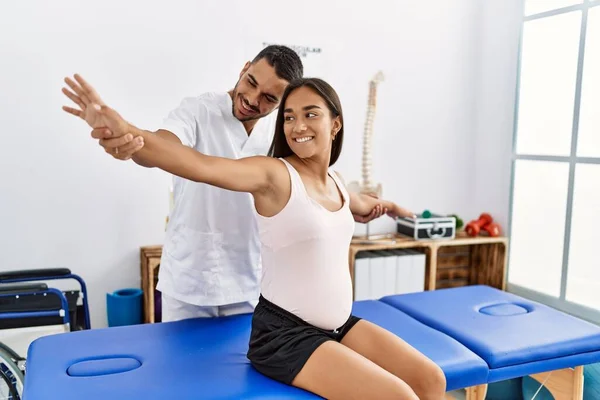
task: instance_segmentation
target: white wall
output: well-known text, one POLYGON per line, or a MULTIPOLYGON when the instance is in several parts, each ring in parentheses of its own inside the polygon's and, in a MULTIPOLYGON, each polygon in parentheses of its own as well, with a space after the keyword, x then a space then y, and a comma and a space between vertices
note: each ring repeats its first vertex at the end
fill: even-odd
MULTIPOLYGON (((473 168, 475 175, 472 187, 474 200, 472 213, 489 212, 499 222, 505 234, 508 227, 511 178, 511 161, 516 93, 519 44, 523 12, 523 0, 491 0, 482 2, 479 33, 480 51, 477 80, 477 103, 476 108, 474 161, 473 168)), ((478 214, 471 217, 477 218, 478 214)))
MULTIPOLYGON (((319 47, 323 53, 305 58, 306 74, 324 77, 337 89, 343 101, 346 123, 345 150, 336 167, 348 181, 359 179, 363 127, 367 101, 368 81, 381 69, 387 78, 380 86, 375 127, 375 180, 384 184, 384 196, 418 212, 426 208, 439 213, 458 213, 472 219, 483 208, 502 211, 506 205, 502 196, 490 195, 486 175, 495 176, 506 190, 505 152, 496 153, 496 137, 513 133, 506 129, 512 86, 513 55, 509 45, 492 31, 515 11, 498 5, 502 0, 489 7, 476 0, 432 1, 426 2, 373 0, 363 7, 349 6, 347 1, 305 1, 301 5, 276 1, 129 1, 105 0, 100 2, 23 0, 0 5, 0 110, 1 144, 0 248, 4 269, 64 266, 83 276, 89 285, 93 327, 106 326, 105 294, 118 288, 139 286, 139 246, 162 243, 168 203, 169 175, 111 159, 90 138, 86 124, 66 114, 59 108, 69 102, 60 92, 63 77, 78 72, 96 86, 103 98, 136 125, 151 130, 185 96, 233 87, 242 66, 268 42, 319 47), (481 40, 502 48, 505 52, 481 51, 481 40), (482 19, 493 25, 481 39, 482 19), (498 114, 497 101, 503 103, 498 114)), ((384 231, 395 229, 388 218, 377 221, 373 229, 384 231)))

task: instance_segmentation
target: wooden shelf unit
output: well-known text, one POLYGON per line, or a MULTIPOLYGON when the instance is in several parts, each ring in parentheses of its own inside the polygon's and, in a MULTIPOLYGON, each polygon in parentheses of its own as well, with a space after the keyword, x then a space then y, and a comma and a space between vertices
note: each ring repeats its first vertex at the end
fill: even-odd
POLYGON ((154 300, 156 284, 158 279, 158 273, 162 252, 162 245, 153 245, 151 246, 143 246, 140 250, 141 268, 141 275, 143 295, 143 303, 144 323, 155 323, 155 304, 154 300))
POLYGON ((354 284, 355 259, 358 253, 364 251, 400 249, 413 249, 421 251, 426 255, 425 282, 425 290, 429 290, 478 284, 485 284, 502 290, 506 290, 506 269, 508 249, 508 239, 504 237, 470 237, 460 231, 455 239, 437 240, 415 240, 405 236, 397 235, 390 239, 373 240, 368 244, 364 244, 364 239, 354 239, 350 247, 349 261, 351 277, 354 284))
MULTIPOLYGON (((349 250, 349 269, 354 285, 354 267, 356 256, 360 251, 399 249, 406 248, 421 250, 426 254, 425 285, 425 290, 429 290, 477 284, 483 284, 505 290, 506 286, 506 268, 508 249, 508 239, 504 237, 469 237, 462 233, 458 233, 456 239, 446 240, 416 240, 403 236, 394 236, 393 243, 388 239, 383 239, 364 244, 364 239, 353 240, 349 250)), ((155 290, 162 251, 162 245, 141 246, 141 269, 142 287, 144 294, 144 323, 155 323, 154 302, 155 290)))

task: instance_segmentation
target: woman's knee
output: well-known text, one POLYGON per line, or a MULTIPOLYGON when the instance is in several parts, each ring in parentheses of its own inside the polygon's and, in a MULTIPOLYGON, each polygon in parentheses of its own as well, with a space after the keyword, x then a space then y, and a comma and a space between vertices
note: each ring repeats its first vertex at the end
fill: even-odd
POLYGON ((439 366, 432 362, 428 368, 424 369, 418 383, 418 387, 413 388, 421 400, 435 399, 439 400, 444 398, 446 390, 446 380, 444 372, 439 366))
POLYGON ((420 398, 414 390, 408 385, 404 381, 397 379, 396 383, 389 394, 389 399, 415 400, 420 400, 420 398))
POLYGON ((395 376, 390 374, 384 379, 377 381, 371 381, 370 384, 373 388, 357 398, 363 399, 392 400, 420 400, 421 398, 417 392, 410 386, 406 382, 395 376))

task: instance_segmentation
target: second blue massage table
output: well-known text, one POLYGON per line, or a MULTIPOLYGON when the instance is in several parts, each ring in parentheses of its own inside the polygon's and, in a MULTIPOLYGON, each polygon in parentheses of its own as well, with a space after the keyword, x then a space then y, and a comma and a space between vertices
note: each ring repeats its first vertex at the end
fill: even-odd
MULTIPOLYGON (((307 392, 275 382, 255 371, 246 358, 250 330, 251 314, 211 319, 191 319, 182 321, 90 330, 47 336, 36 340, 29 348, 24 396, 24 400, 83 399, 87 400, 104 399, 315 399, 319 397, 307 392)), ((463 287, 384 297, 380 300, 355 301, 353 313, 393 332, 437 363, 446 374, 448 391, 465 388, 468 399, 484 400, 488 383, 528 375, 541 382, 554 394, 556 399, 582 399, 584 365, 600 361, 600 327, 532 301, 486 286, 476 285, 463 287)))

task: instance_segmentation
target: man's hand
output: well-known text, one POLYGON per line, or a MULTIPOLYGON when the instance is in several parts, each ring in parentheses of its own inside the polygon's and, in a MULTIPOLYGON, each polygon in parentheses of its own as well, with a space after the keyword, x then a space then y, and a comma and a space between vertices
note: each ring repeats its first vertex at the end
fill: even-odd
POLYGON ((70 77, 65 78, 65 82, 73 91, 69 91, 66 87, 61 90, 66 96, 79 106, 79 110, 71 107, 63 106, 63 110, 86 121, 90 127, 94 128, 92 132, 92 137, 100 139, 100 145, 104 147, 105 151, 110 154, 119 159, 129 159, 133 153, 137 151, 143 146, 143 142, 142 138, 134 139, 130 133, 130 124, 115 111, 106 105, 92 86, 79 75, 75 73, 73 81, 70 77))
POLYGON ((374 194, 354 193, 350 192, 350 208, 356 222, 366 223, 385 214, 394 219, 401 217, 415 217, 414 213, 405 209, 390 201, 380 199, 374 194))
MULTIPOLYGON (((359 215, 353 213, 354 221, 361 223, 367 223, 373 220, 378 218, 382 215, 387 213, 388 209, 382 206, 381 204, 377 203, 372 209, 370 213, 366 215, 359 215)), ((365 195, 375 199, 379 198, 376 193, 365 193, 362 195, 365 195)))
POLYGON ((354 219, 356 222, 363 223, 367 223, 373 220, 378 218, 382 215, 386 213, 387 213, 387 208, 383 208, 380 204, 377 204, 368 215, 361 215, 353 214, 354 219))
POLYGON ((112 132, 107 128, 97 128, 92 130, 91 135, 94 139, 99 139, 99 144, 104 148, 107 153, 112 155, 115 158, 122 160, 128 160, 145 145, 141 137, 134 140, 131 134, 127 134, 123 136, 114 138, 112 132))

